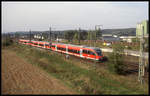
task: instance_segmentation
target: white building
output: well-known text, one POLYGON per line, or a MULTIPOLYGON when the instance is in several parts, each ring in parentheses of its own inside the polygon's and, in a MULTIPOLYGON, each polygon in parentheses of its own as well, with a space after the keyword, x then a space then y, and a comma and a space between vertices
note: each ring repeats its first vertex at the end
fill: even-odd
POLYGON ((62 41, 64 39, 57 38, 56 41, 62 41))
POLYGON ((119 37, 117 35, 113 35, 113 37, 119 37))
POLYGON ((130 43, 131 43, 133 38, 136 38, 136 36, 120 36, 120 39, 124 40, 122 41, 126 41, 130 43))
POLYGON ((111 34, 102 34, 103 38, 105 36, 114 36, 111 34))
POLYGON ((40 35, 34 35, 34 38, 39 39, 44 39, 44 37, 40 35))

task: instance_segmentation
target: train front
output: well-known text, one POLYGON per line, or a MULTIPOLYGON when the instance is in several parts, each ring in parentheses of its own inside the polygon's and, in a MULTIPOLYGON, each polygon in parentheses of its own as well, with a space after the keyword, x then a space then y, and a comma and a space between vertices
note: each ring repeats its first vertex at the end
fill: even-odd
POLYGON ((96 59, 99 61, 103 61, 104 59, 104 57, 101 50, 99 48, 95 48, 97 49, 94 49, 96 53, 96 59))

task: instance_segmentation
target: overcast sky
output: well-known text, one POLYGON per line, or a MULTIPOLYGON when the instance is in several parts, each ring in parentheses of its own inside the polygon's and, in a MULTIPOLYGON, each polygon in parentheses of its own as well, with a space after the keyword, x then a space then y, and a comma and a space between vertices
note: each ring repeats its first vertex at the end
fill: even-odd
POLYGON ((136 24, 141 21, 146 19, 147 21, 148 19, 148 9, 149 5, 148 2, 2 2, 2 32, 26 31, 27 31, 31 30, 30 29, 34 31, 41 31, 48 30, 49 26, 51 26, 53 31, 54 30, 74 29, 78 29, 80 26, 82 30, 83 29, 94 29, 96 24, 97 25, 103 25, 102 28, 104 29, 125 28, 136 28, 136 24))

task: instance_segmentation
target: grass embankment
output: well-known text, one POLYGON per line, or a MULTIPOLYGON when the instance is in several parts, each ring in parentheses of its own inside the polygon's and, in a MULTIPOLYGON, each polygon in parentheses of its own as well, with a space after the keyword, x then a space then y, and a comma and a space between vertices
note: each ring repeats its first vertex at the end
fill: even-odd
POLYGON ((74 62, 74 60, 68 59, 70 60, 66 60, 63 55, 52 52, 49 52, 45 50, 39 50, 35 48, 30 47, 25 45, 18 45, 20 46, 12 45, 14 46, 10 46, 10 49, 14 51, 20 56, 26 59, 27 61, 36 66, 38 66, 49 73, 51 75, 61 80, 67 85, 75 90, 81 94, 148 94, 148 84, 144 84, 142 87, 137 80, 137 78, 127 78, 127 77, 114 74, 111 73, 107 70, 102 67, 103 68, 99 68, 93 69, 92 65, 88 65, 86 68, 87 64, 83 63, 79 61, 78 62, 74 62))

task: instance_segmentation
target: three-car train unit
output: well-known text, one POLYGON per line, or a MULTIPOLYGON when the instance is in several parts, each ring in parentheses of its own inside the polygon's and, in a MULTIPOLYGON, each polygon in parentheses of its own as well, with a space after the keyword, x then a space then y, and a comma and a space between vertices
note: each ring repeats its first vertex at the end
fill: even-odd
POLYGON ((32 39, 30 43, 30 40, 19 39, 19 43, 33 46, 42 48, 46 49, 50 49, 54 51, 61 52, 67 54, 76 56, 87 59, 91 59, 99 61, 102 61, 104 56, 103 55, 101 50, 99 49, 101 48, 94 47, 90 47, 79 45, 66 44, 60 43, 51 43, 44 41, 33 41, 32 39))

